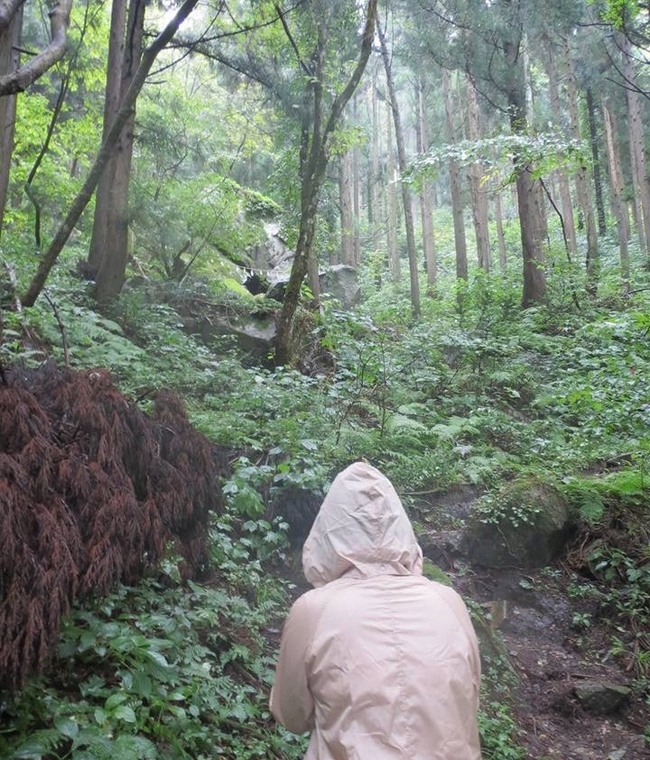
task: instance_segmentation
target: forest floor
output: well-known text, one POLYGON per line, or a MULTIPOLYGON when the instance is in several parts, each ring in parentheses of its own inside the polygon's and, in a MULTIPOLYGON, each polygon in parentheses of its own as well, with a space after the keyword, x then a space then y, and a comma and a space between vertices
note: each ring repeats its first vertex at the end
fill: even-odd
MULTIPOLYGON (((612 656, 613 636, 626 640, 629 636, 607 619, 589 591, 591 580, 577 576, 567 559, 572 549, 567 546, 567 557, 561 557, 553 566, 534 570, 511 567, 497 570, 472 567, 465 556, 441 566, 467 601, 477 602, 488 615, 488 635, 479 636, 483 646, 498 655, 506 690, 512 700, 512 713, 521 731, 516 741, 527 750, 527 760, 639 760, 650 758, 650 747, 644 741, 644 731, 650 724, 650 703, 633 686, 632 660, 612 656), (612 714, 587 711, 576 696, 575 689, 592 683, 632 687, 629 696, 612 714)), ((426 517, 441 526, 447 521, 461 523, 467 518, 478 494, 472 488, 439 495, 426 505, 426 517)))
POLYGON ((512 712, 522 731, 517 741, 527 750, 529 760, 639 760, 650 757, 650 747, 644 745, 643 730, 650 722, 650 711, 641 696, 632 691, 631 698, 613 714, 600 714, 586 711, 575 695, 575 688, 590 682, 632 685, 632 672, 610 655, 611 633, 603 622, 592 618, 590 624, 579 631, 575 631, 574 615, 589 615, 581 603, 576 604, 567 594, 568 576, 560 566, 549 573, 548 569, 534 572, 513 569, 474 575, 471 583, 478 598, 492 604, 497 601, 505 616, 497 630, 512 673, 512 685, 508 688, 513 701, 512 712))

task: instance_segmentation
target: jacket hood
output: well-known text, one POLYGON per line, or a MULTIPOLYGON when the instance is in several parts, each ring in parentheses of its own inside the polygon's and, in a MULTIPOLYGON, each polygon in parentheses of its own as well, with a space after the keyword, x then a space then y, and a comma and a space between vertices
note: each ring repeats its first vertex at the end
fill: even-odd
POLYGON ((392 484, 379 470, 363 462, 356 462, 338 474, 330 487, 304 545, 302 557, 305 577, 315 587, 323 586, 347 573, 355 577, 367 577, 380 574, 407 575, 420 575, 422 571, 422 553, 405 510, 392 484))

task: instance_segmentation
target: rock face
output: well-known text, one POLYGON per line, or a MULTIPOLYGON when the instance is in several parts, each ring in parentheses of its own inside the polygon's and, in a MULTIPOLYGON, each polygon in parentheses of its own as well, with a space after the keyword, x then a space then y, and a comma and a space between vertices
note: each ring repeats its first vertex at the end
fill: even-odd
POLYGON ((276 331, 275 315, 268 310, 248 313, 235 312, 222 306, 213 305, 209 307, 204 306, 201 310, 189 316, 183 316, 183 326, 186 331, 195 335, 199 335, 202 341, 209 345, 217 338, 221 336, 232 336, 241 350, 255 363, 265 364, 273 347, 276 331))
POLYGON ((630 694, 630 687, 617 683, 590 680, 582 683, 575 687, 574 691, 583 708, 589 712, 596 714, 610 714, 616 712, 627 700, 630 694))
MULTIPOLYGON (((278 301, 283 301, 285 287, 289 280, 294 254, 280 235, 279 224, 266 224, 267 241, 262 245, 256 247, 252 254, 253 268, 247 271, 246 287, 255 287, 257 293, 265 292, 268 297, 278 301), (260 291, 258 285, 262 282, 266 284, 266 291, 260 291)), ((326 293, 339 300, 344 309, 351 308, 359 301, 360 291, 356 268, 343 264, 319 268, 319 275, 321 292, 326 293)))
POLYGON ((474 514, 468 522, 463 539, 463 549, 471 561, 482 566, 495 568, 513 566, 533 568, 546 566, 561 554, 572 531, 572 522, 569 507, 563 496, 553 487, 532 478, 526 478, 509 483, 491 502, 491 514, 489 509, 474 514))

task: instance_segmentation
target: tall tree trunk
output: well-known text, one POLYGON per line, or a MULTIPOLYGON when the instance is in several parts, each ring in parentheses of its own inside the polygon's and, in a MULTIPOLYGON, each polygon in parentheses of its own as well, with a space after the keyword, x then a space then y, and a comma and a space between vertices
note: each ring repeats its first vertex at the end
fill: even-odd
MULTIPOLYGON (((99 304, 106 304, 118 296, 125 281, 128 256, 128 207, 131 167, 133 151, 135 116, 135 109, 123 128, 111 162, 112 183, 107 211, 106 231, 107 237, 104 242, 104 251, 97 275, 95 294, 99 304)), ((130 0, 128 14, 124 55, 121 72, 120 103, 129 87, 142 55, 144 28, 145 0, 130 0)))
POLYGON ((301 198, 301 212, 297 244, 291 271, 277 325, 275 352, 275 364, 280 365, 290 364, 294 357, 294 318, 299 302, 301 285, 306 275, 310 258, 314 258, 313 249, 317 218, 318 203, 330 155, 330 141, 344 110, 356 90, 371 53, 376 21, 377 0, 367 0, 364 30, 358 60, 347 82, 341 91, 335 96, 327 115, 323 111, 322 72, 322 55, 318 55, 315 75, 308 85, 314 99, 313 118, 309 151, 302 173, 301 198))
MULTIPOLYGON (((357 143, 352 152, 351 164, 352 180, 352 201, 353 223, 354 227, 353 232, 353 266, 358 267, 361 263, 361 247, 360 224, 361 198, 360 152, 357 143)), ((356 92, 353 99, 353 115, 356 125, 358 122, 358 95, 356 92)))
POLYGON ((622 52, 623 62, 623 72, 626 82, 628 123, 634 192, 640 206, 640 214, 637 206, 637 215, 639 228, 641 232, 647 257, 647 265, 650 266, 650 187, 648 182, 644 135, 639 93, 635 86, 636 76, 630 42, 625 35, 617 33, 616 37, 622 52))
MULTIPOLYGON (((423 248, 424 262, 427 275, 428 294, 434 294, 437 281, 437 263, 433 217, 433 200, 430 182, 424 180, 420 192, 420 202, 423 248)), ((418 108, 417 121, 417 149, 420 154, 424 154, 429 149, 429 127, 426 110, 426 86, 424 77, 420 76, 417 85, 417 92, 416 92, 418 108)))
MULTIPOLYGON (((588 291, 595 296, 597 290, 599 270, 599 255, 598 240, 594 208, 591 197, 589 175, 586 166, 582 165, 578 169, 576 176, 576 191, 580 208, 582 212, 587 238, 586 265, 588 291)), ((579 99, 578 90, 573 68, 569 39, 564 37, 564 62, 566 74, 568 101, 568 109, 570 120, 570 132, 572 137, 577 140, 581 140, 581 134, 578 105, 579 99)))
MULTIPOLYGON (((468 276, 467 249, 464 220, 460 171, 457 160, 449 159, 450 186, 456 257, 456 272, 457 278, 466 280, 468 276)), ((442 75, 443 92, 445 107, 445 127, 447 140, 450 145, 456 143, 456 135, 454 121, 454 108, 450 84, 450 72, 443 68, 442 75)))
MULTIPOLYGON (((413 316, 417 318, 420 314, 419 272, 418 268, 411 195, 409 186, 401 180, 402 198, 409 265, 411 304, 413 316)), ((407 169, 407 161, 404 136, 396 90, 393 79, 390 59, 385 36, 378 16, 376 20, 377 35, 379 39, 386 77, 390 103, 394 123, 398 162, 400 173, 403 176, 407 169)))
POLYGON ((502 274, 505 274, 507 270, 507 252, 504 233, 503 222, 503 213, 501 192, 498 190, 494 197, 495 207, 495 219, 497 234, 497 240, 499 255, 500 270, 502 274))
POLYGON ((603 185, 600 158, 599 139, 597 123, 598 106, 592 89, 588 87, 586 90, 586 99, 591 150, 592 151, 594 188, 598 229, 599 235, 604 236, 607 232, 607 224, 603 194, 603 185))
MULTIPOLYGON (((538 200, 540 196, 539 181, 535 179, 532 165, 515 155, 514 164, 516 175, 516 192, 522 248, 523 268, 523 281, 522 304, 524 308, 539 303, 544 299, 546 288, 543 251, 542 247, 543 225, 538 200)), ((525 80, 522 58, 520 54, 521 39, 516 30, 512 29, 515 35, 512 39, 507 37, 503 41, 504 54, 509 65, 509 78, 506 84, 511 132, 516 135, 526 135, 528 130, 525 80)))
POLYGON ((385 189, 387 206, 386 240, 388 259, 392 278, 394 282, 399 282, 401 278, 401 262, 398 241, 398 211, 399 205, 397 189, 399 178, 397 164, 395 156, 395 142, 393 134, 393 124, 391 115, 387 112, 386 133, 386 142, 385 149, 387 157, 387 180, 385 189))
MULTIPOLYGON (((0 236, 1 236, 6 205, 10 174, 11 159, 13 153, 16 111, 16 94, 0 97, 0 236)), ((20 60, 19 49, 23 11, 22 5, 13 16, 7 27, 0 31, 0 77, 18 69, 20 60)))
POLYGON ((608 160, 611 190, 617 227, 621 272, 622 288, 624 293, 629 292, 630 284, 630 263, 628 241, 630 233, 627 206, 623 198, 624 183, 618 144, 618 136, 613 112, 604 104, 603 112, 608 160))
MULTIPOLYGON (((491 270, 491 255, 488 222, 488 206, 486 190, 482 184, 483 170, 480 163, 476 162, 470 167, 469 182, 472 201, 472 211, 478 259, 479 266, 487 272, 491 270)), ((466 93, 468 114, 468 136, 471 141, 477 141, 481 138, 480 117, 477 93, 472 81, 468 77, 466 93)))
POLYGON ((383 190, 385 183, 381 182, 380 158, 381 152, 381 130, 380 119, 381 110, 378 95, 378 65, 374 65, 372 72, 372 84, 370 94, 370 104, 372 131, 370 168, 369 179, 367 218, 374 251, 377 257, 382 249, 382 231, 380 219, 384 216, 381 211, 385 194, 383 190))
POLYGON ((354 233, 352 190, 351 185, 352 181, 351 170, 351 155, 348 150, 340 156, 339 167, 339 192, 340 214, 341 236, 341 262, 349 266, 355 266, 354 233))
MULTIPOLYGON (((120 93, 126 36, 127 0, 113 0, 111 16, 103 122, 102 140, 106 137, 120 105, 120 93)), ((112 158, 100 179, 96 194, 93 226, 87 264, 97 273, 101 264, 106 250, 108 235, 108 222, 111 191, 115 169, 115 162, 112 158)))
POLYGON ((43 256, 22 301, 25 306, 30 307, 35 303, 55 262, 96 189, 100 176, 108 163, 124 126, 134 111, 136 99, 157 56, 173 37, 181 23, 187 18, 197 4, 199 0, 186 0, 174 16, 146 50, 129 88, 123 99, 119 110, 81 189, 75 198, 66 217, 58 229, 48 249, 43 256))
MULTIPOLYGON (((564 170, 558 170, 557 175, 562 217, 561 221, 565 243, 569 255, 573 260, 577 255, 577 243, 573 205, 569 181, 567 174, 564 170)), ((564 109, 561 102, 558 83, 558 76, 555 64, 555 50, 551 48, 549 42, 549 49, 546 58, 546 68, 549 84, 549 92, 551 108, 556 125, 560 131, 563 127, 564 109)))

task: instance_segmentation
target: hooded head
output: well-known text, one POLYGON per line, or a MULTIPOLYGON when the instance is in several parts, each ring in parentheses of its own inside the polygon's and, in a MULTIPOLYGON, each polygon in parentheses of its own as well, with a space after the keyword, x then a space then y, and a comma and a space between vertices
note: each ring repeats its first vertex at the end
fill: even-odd
POLYGON ((410 521, 392 484, 379 470, 363 462, 357 462, 342 471, 334 480, 324 500, 303 548, 303 568, 306 579, 316 588, 349 573, 358 578, 381 574, 406 575, 422 574, 422 552, 415 537, 410 521))

